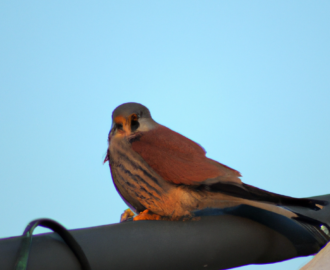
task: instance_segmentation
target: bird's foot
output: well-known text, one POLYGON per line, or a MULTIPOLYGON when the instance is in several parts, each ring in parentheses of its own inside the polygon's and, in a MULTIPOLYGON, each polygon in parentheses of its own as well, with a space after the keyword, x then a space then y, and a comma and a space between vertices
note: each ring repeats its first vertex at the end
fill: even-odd
POLYGON ((131 209, 127 208, 129 209, 126 209, 123 213, 120 218, 120 223, 132 220, 132 218, 133 218, 135 214, 134 213, 131 209))
POLYGON ((149 210, 147 209, 145 210, 133 218, 134 221, 143 220, 165 220, 167 219, 159 215, 153 213, 149 210))
POLYGON ((143 220, 155 220, 174 221, 197 221, 201 219, 201 217, 193 217, 191 214, 183 216, 170 216, 172 217, 167 216, 163 216, 156 214, 153 213, 149 210, 147 209, 145 210, 133 218, 134 221, 143 220))

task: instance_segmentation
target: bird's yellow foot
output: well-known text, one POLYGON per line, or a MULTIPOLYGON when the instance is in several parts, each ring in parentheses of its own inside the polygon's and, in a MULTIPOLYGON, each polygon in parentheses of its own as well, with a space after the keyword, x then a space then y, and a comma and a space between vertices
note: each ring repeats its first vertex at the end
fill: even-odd
POLYGON ((123 222, 127 221, 132 218, 133 218, 135 214, 134 213, 131 209, 128 208, 128 210, 127 208, 121 216, 120 219, 120 223, 123 222))
POLYGON ((166 219, 161 216, 153 213, 149 210, 147 209, 145 210, 138 215, 133 218, 134 221, 143 220, 162 220, 166 219))

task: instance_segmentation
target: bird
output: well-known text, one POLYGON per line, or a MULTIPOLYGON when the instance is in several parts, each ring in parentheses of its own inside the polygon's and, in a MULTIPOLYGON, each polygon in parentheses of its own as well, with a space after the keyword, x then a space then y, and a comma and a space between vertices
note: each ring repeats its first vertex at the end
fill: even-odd
MULTIPOLYGON (((207 209, 226 209, 242 205, 246 205, 266 210, 290 218, 296 218, 300 215, 288 208, 292 206, 296 206, 317 211, 329 202, 307 198, 295 198, 274 193, 243 183, 240 172, 228 166, 206 157, 206 152, 199 144, 180 134, 156 122, 151 116, 149 109, 140 103, 129 102, 120 105, 113 110, 112 117, 112 123, 108 138, 108 148, 104 163, 109 162, 111 174, 115 188, 130 209, 136 214, 133 220, 180 220, 193 219, 199 211, 207 209)), ((132 213, 126 212, 125 216, 131 217, 132 213)))

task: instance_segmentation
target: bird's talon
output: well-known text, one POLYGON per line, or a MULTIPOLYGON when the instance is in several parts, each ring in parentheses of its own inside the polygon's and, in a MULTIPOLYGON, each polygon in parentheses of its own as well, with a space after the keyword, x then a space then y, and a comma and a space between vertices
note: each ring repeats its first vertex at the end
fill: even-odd
POLYGON ((120 223, 128 221, 131 221, 133 218, 135 214, 134 213, 131 209, 129 209, 129 208, 125 210, 123 214, 122 214, 120 219, 120 223))
POLYGON ((153 213, 147 209, 145 210, 133 218, 134 221, 143 220, 162 220, 163 218, 159 215, 153 213))

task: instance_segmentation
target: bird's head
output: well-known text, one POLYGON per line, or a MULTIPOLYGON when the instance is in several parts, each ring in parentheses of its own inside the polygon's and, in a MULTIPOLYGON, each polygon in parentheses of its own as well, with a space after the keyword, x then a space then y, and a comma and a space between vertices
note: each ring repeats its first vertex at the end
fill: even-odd
MULTIPOLYGON (((118 106, 112 113, 112 125, 109 133, 108 140, 109 147, 113 139, 127 139, 131 140, 143 132, 146 132, 153 129, 160 125, 152 119, 150 112, 147 107, 139 103, 129 102, 118 106)), ((108 161, 110 156, 109 149, 105 158, 104 163, 108 161)))
POLYGON ((112 124, 111 129, 109 135, 109 139, 115 137, 126 137, 134 135, 135 133, 148 131, 154 128, 158 125, 151 117, 150 112, 147 107, 143 106, 142 104, 130 102, 131 103, 125 103, 119 106, 113 111, 112 118, 112 124))

